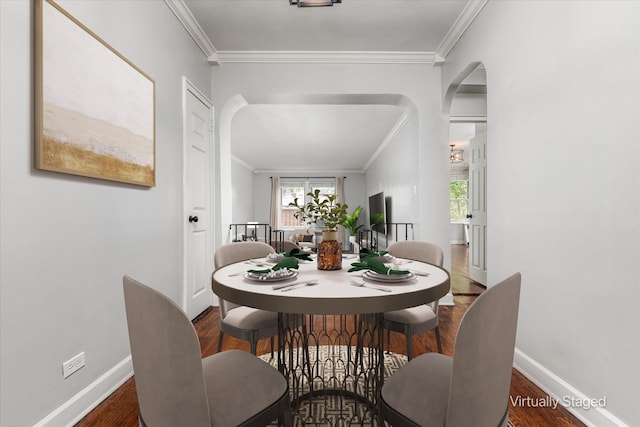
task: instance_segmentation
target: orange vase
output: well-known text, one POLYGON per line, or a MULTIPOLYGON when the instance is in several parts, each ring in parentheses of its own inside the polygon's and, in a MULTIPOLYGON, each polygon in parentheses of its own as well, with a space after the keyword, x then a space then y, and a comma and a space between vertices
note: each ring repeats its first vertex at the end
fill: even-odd
POLYGON ((320 270, 340 270, 342 267, 342 248, 340 243, 337 239, 337 231, 333 230, 329 230, 327 231, 323 231, 322 236, 322 241, 318 243, 317 256, 317 268, 320 270))

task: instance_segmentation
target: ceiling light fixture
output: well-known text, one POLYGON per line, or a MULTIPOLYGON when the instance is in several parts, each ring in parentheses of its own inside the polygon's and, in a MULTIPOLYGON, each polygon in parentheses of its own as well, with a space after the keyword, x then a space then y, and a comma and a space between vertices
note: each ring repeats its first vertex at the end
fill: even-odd
POLYGON ((464 156, 464 150, 460 149, 454 149, 455 145, 451 143, 450 148, 450 162, 453 163, 459 163, 464 161, 463 154, 464 156))
POLYGON ((342 0, 289 0, 290 5, 294 6, 303 7, 316 7, 333 6, 333 4, 342 2, 342 0))

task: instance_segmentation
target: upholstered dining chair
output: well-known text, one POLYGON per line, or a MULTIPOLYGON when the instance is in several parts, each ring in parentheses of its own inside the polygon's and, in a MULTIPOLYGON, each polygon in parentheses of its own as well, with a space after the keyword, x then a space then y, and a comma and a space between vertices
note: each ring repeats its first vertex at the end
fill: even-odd
POLYGON ((461 321, 457 333, 453 357, 435 353, 423 354, 396 371, 384 384, 380 393, 381 415, 393 427, 414 426, 444 426, 448 427, 487 426, 506 426, 508 419, 509 394, 515 343, 521 281, 521 273, 517 273, 483 292, 470 306, 461 321))
MULTIPOLYGON (((257 342, 264 338, 270 338, 271 354, 273 358, 274 346, 274 336, 278 334, 277 321, 277 313, 235 304, 220 298, 220 331, 218 343, 218 351, 222 351, 224 333, 249 342, 251 353, 256 354, 257 342)), ((273 247, 263 242, 235 242, 223 246, 217 249, 214 255, 214 267, 217 269, 236 262, 258 258, 263 258, 275 251, 273 247)))
POLYGON ((282 244, 282 251, 286 252, 292 249, 302 249, 299 245, 294 242, 287 240, 285 240, 281 242, 282 244))
POLYGON ((277 419, 285 425, 291 425, 290 402, 288 384, 281 373, 254 355, 238 350, 231 350, 215 354, 202 359, 200 345, 195 329, 183 311, 166 296, 128 276, 124 276, 123 282, 126 312, 135 382, 139 406, 139 421, 141 426, 163 427, 186 426, 264 426, 277 419))
MULTIPOLYGON (((430 303, 408 308, 384 313, 384 327, 387 331, 387 342, 389 347, 390 337, 390 331, 401 332, 406 336, 407 356, 410 361, 413 355, 412 342, 412 335, 433 329, 435 334, 438 352, 442 354, 442 348, 439 329, 438 307, 439 303, 437 300, 430 303)), ((444 258, 443 250, 438 246, 431 243, 420 241, 401 241, 391 244, 387 249, 388 253, 395 257, 414 260, 431 264, 442 267, 444 258)))

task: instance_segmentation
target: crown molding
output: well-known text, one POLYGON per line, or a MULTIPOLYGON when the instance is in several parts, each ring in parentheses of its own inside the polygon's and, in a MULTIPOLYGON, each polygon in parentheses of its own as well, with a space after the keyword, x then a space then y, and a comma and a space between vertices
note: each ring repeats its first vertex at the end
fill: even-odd
POLYGON ((452 123, 486 123, 487 119, 486 115, 484 116, 461 115, 459 116, 450 116, 448 120, 452 123))
POLYGON ((390 52, 346 51, 218 51, 218 58, 220 63, 328 63, 351 64, 435 64, 444 60, 434 52, 390 52))
POLYGON ((183 0, 164 0, 167 5, 190 35, 207 58, 207 61, 212 65, 219 65, 218 55, 213 45, 186 5, 183 0))
POLYGON ((261 170, 255 170, 253 174, 262 174, 283 175, 279 177, 286 179, 291 177, 289 175, 295 174, 306 177, 316 175, 329 177, 334 176, 338 176, 348 174, 364 174, 366 171, 357 169, 355 170, 348 169, 346 170, 330 170, 324 169, 320 170, 300 169, 288 169, 284 170, 278 169, 263 169, 261 170))
POLYGON ((242 159, 233 154, 230 155, 232 156, 230 156, 232 160, 238 163, 253 173, 257 173, 255 167, 251 165, 242 159))
POLYGON ((436 54, 445 59, 449 53, 486 4, 490 0, 471 0, 466 3, 464 8, 436 50, 436 54))
POLYGON ((394 126, 389 132, 385 138, 375 152, 369 159, 364 166, 363 170, 367 171, 373 163, 383 152, 397 137, 401 130, 402 130, 409 120, 407 113, 403 113, 394 126))
POLYGON ((211 65, 219 65, 223 63, 327 63, 350 64, 428 64, 439 65, 444 63, 446 57, 479 13, 489 0, 470 0, 466 5, 435 52, 387 52, 365 51, 223 51, 217 51, 183 0, 164 0, 167 5, 202 51, 211 65))

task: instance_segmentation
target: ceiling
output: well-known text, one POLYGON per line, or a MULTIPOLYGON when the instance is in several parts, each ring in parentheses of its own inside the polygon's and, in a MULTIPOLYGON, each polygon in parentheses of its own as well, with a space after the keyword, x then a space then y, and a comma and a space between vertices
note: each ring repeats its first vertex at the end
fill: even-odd
MULTIPOLYGON (((319 55, 327 56, 352 55, 381 55, 387 58, 398 55, 429 63, 441 62, 486 1, 448 0, 346 0, 331 7, 301 8, 290 6, 287 0, 166 0, 213 63, 223 67, 225 62, 258 57, 264 58, 286 55, 319 55)), ((403 120, 403 112, 395 106, 382 103, 342 103, 330 102, 325 104, 317 102, 294 105, 279 103, 246 104, 233 118, 231 132, 231 155, 254 171, 363 171, 374 158, 399 121, 403 120), (339 148, 340 156, 327 156, 332 147, 339 148)))

